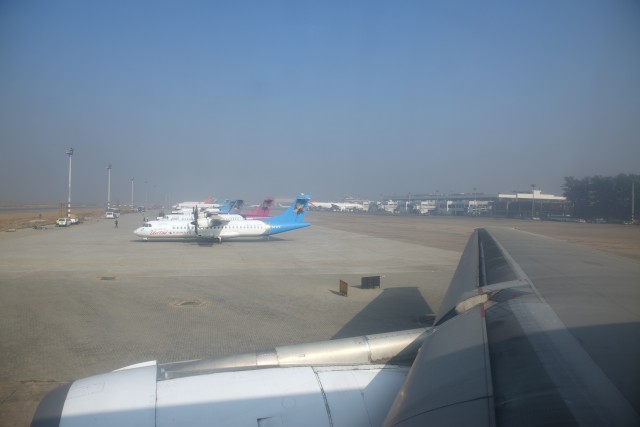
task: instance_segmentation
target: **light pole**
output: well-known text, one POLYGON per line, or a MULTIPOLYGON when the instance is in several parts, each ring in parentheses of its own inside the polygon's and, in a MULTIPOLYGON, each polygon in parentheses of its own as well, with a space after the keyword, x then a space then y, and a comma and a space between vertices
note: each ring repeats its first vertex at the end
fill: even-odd
POLYGON ((632 204, 631 217, 631 223, 634 224, 635 224, 635 182, 632 182, 632 196, 631 200, 632 204))
POLYGON ((66 152, 66 153, 69 157, 68 180, 68 194, 67 213, 67 217, 70 218, 71 216, 71 176, 72 156, 74 152, 74 148, 69 148, 66 152))
POLYGON ((107 167, 108 173, 108 194, 107 205, 107 209, 110 209, 110 182, 112 165, 110 163, 107 167))
POLYGON ((535 184, 531 184, 532 190, 532 220, 535 216, 535 184))
POLYGON ((131 208, 133 211, 134 205, 134 177, 132 177, 131 180, 131 208))

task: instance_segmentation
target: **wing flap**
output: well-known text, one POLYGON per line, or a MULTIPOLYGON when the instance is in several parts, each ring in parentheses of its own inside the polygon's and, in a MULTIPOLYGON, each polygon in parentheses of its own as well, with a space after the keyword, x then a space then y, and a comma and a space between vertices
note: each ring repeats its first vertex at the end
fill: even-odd
POLYGON ((427 337, 385 422, 384 426, 443 425, 465 425, 494 426, 493 395, 483 305, 478 305, 447 322, 427 337))

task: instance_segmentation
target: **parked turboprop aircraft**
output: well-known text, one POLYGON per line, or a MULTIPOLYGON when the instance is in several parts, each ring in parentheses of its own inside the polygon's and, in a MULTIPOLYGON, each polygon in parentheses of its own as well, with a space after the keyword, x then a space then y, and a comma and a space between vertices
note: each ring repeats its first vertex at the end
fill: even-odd
POLYGON ((176 210, 191 209, 197 205, 200 209, 216 209, 221 207, 218 203, 213 203, 213 196, 209 196, 206 200, 198 202, 186 201, 188 202, 181 202, 171 207, 176 210))
POLYGON ((640 425, 640 343, 636 338, 640 332, 639 287, 640 266, 637 262, 512 229, 476 230, 471 237, 431 328, 289 346, 219 358, 161 364, 152 361, 80 380, 53 390, 42 400, 31 426, 176 426, 213 425, 256 426, 439 426, 640 425))
POLYGON ((192 220, 180 220, 172 221, 168 220, 150 221, 135 230, 134 234, 146 240, 151 238, 170 239, 197 238, 195 237, 213 239, 219 242, 226 238, 267 236, 309 226, 310 224, 304 222, 304 218, 309 199, 307 195, 301 194, 287 210, 278 216, 256 220, 245 220, 241 215, 221 214, 202 217, 198 210, 194 209, 194 216, 192 220))
POLYGON ((260 205, 256 206, 252 211, 245 213, 240 214, 246 219, 261 219, 268 218, 270 213, 271 208, 273 204, 273 198, 265 198, 260 205))
POLYGON ((221 205, 219 209, 219 213, 224 214, 239 214, 244 204, 244 200, 239 199, 237 200, 227 200, 221 205))

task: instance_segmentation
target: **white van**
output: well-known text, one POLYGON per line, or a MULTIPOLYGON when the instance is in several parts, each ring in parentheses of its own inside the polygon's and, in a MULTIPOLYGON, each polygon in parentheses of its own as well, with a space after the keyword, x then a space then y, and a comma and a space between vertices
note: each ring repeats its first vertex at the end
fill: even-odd
POLYGON ((108 209, 105 214, 105 217, 108 219, 115 219, 119 217, 120 217, 120 213, 118 209, 108 209))

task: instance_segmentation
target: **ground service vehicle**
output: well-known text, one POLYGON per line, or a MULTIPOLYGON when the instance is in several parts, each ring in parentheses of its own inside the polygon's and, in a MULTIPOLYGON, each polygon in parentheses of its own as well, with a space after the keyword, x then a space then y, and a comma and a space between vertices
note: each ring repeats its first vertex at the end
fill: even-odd
POLYGON ((56 226, 61 227, 66 227, 71 225, 71 219, 69 218, 58 218, 56 221, 56 226))

